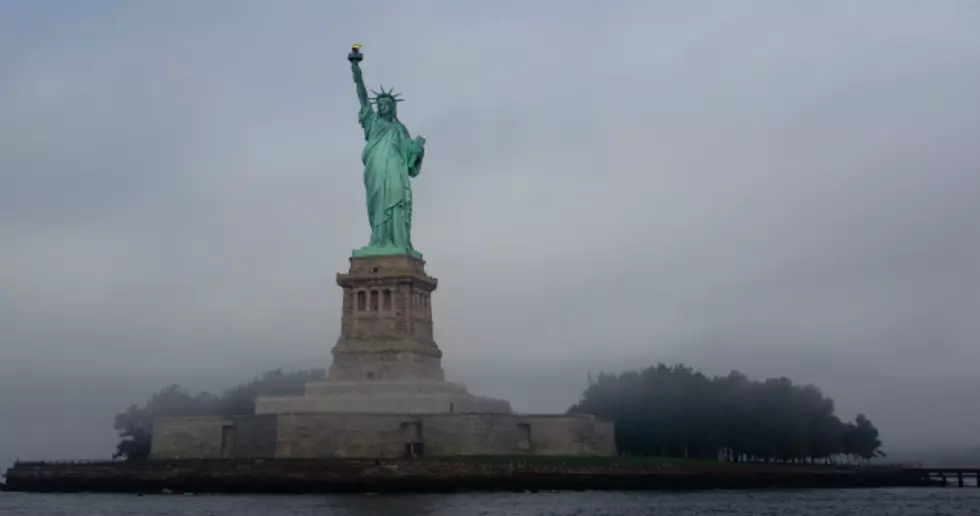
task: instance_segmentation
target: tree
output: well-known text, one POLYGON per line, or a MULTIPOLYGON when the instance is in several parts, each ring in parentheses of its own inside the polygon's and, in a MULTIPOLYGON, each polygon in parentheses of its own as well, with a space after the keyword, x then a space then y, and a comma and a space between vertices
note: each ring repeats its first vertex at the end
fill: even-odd
POLYGON ((879 437, 879 431, 864 414, 859 414, 855 419, 854 423, 848 424, 847 432, 844 439, 846 444, 847 449, 846 453, 862 459, 866 462, 878 456, 884 456, 880 449, 882 443, 879 437))
POLYGON ((798 386, 786 377, 754 382, 735 370, 726 376, 710 378, 683 365, 668 366, 659 364, 639 371, 614 374, 601 373, 596 381, 590 381, 580 401, 568 410, 573 413, 590 413, 615 422, 617 446, 623 453, 740 461, 793 462, 828 461, 839 454, 868 459, 883 455, 877 430, 863 414, 852 423, 844 423, 834 413, 834 402, 814 386, 798 386))

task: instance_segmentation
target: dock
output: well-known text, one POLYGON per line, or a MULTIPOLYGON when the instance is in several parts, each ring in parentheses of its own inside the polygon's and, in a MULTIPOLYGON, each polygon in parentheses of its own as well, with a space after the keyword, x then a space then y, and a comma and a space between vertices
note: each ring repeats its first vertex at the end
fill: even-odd
POLYGON ((918 468, 925 476, 940 483, 945 486, 968 487, 976 487, 980 488, 980 467, 976 468, 918 468))

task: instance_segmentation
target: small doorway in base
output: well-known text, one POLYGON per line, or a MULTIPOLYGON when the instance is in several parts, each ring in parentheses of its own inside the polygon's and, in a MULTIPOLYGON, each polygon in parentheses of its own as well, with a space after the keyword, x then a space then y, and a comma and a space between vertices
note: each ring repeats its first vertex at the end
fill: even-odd
POLYGON ((405 443, 404 448, 404 455, 409 458, 421 457, 424 452, 424 443, 420 442, 412 442, 410 443, 405 443))
POLYGON ((424 452, 424 444, 422 434, 421 422, 417 421, 405 422, 401 424, 401 430, 404 446, 404 456, 409 458, 422 456, 424 452))
POLYGON ((529 423, 518 423, 518 439, 517 446, 519 450, 526 451, 531 450, 531 429, 529 423))
POLYGON ((224 424, 221 428, 221 458, 226 459, 233 457, 237 439, 237 428, 232 424, 224 424))

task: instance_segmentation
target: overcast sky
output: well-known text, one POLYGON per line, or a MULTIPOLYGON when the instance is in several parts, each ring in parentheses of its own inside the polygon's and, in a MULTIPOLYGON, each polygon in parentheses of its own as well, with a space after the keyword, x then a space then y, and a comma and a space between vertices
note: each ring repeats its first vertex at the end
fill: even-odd
POLYGON ((822 387, 846 418, 865 411, 881 429, 887 445, 980 444, 980 65, 980 1, 701 1, 270 1, 0 0, 0 464, 19 457, 99 457, 112 453, 112 415, 171 382, 221 391, 272 367, 326 367, 339 330, 340 291, 333 281, 353 249, 367 243, 356 97, 346 56, 352 42, 363 43, 365 80, 405 93, 398 113, 411 132, 428 138, 425 167, 413 184, 416 201, 413 239, 440 285, 432 304, 448 376, 476 393, 510 399, 518 411, 561 411, 578 398, 587 374, 680 360, 713 375, 737 368, 755 378, 784 375, 822 387))

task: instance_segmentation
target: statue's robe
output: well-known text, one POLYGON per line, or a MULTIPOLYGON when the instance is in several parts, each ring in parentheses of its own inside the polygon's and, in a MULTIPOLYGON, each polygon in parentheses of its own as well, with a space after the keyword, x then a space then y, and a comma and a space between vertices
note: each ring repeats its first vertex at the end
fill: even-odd
POLYGON ((370 247, 413 250, 411 240, 412 194, 409 177, 416 177, 420 172, 425 149, 419 141, 412 140, 407 129, 394 116, 390 121, 378 115, 369 104, 360 108, 359 121, 363 128, 366 142, 362 154, 362 162, 364 166, 364 182, 366 190, 366 202, 371 233, 370 247))

